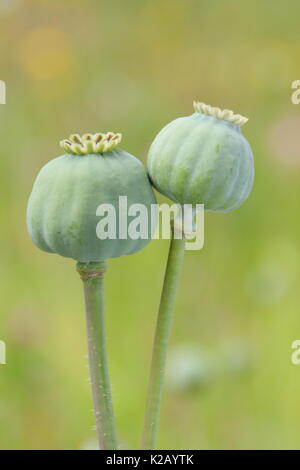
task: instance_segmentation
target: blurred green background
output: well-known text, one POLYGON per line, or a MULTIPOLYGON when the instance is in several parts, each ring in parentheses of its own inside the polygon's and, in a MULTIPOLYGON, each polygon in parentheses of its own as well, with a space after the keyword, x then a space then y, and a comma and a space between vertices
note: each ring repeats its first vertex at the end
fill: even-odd
MULTIPOLYGON (((87 0, 0 0, 1 49, 0 58, 0 78, 7 83, 7 105, 0 105, 0 215, 1 219, 0 308, 0 338, 7 344, 7 365, 0 365, 0 449, 76 449, 94 446, 95 434, 87 366, 82 287, 73 262, 35 249, 26 232, 24 211, 34 178, 42 165, 60 153, 58 141, 73 132, 119 131, 123 133, 123 147, 145 162, 150 143, 161 127, 176 117, 191 114, 193 99, 234 110, 250 118, 243 131, 253 146, 256 165, 256 182, 250 198, 241 209, 229 214, 206 214, 205 248, 198 252, 187 252, 176 309, 170 350, 169 377, 164 396, 159 439, 159 449, 287 449, 300 448, 300 367, 291 363, 291 341, 300 338, 300 305, 298 281, 300 274, 300 223, 298 219, 300 195, 300 107, 291 103, 291 82, 300 78, 299 2, 295 0, 212 1, 208 0, 87 0)), ((137 448, 141 431, 153 333, 168 248, 168 241, 153 241, 145 250, 134 255, 110 261, 106 280, 108 345, 111 377, 119 436, 124 448, 137 448)))

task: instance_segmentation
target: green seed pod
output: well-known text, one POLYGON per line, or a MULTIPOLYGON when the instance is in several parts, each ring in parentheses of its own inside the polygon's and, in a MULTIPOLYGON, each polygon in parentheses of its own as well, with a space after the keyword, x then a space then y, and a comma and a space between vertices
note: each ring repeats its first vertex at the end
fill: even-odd
MULTIPOLYGON (((27 211, 27 225, 29 234, 33 241, 40 249, 74 259, 81 262, 94 262, 133 253, 143 248, 151 240, 151 230, 150 223, 147 237, 134 239, 128 237, 128 232, 119 237, 120 216, 119 211, 119 196, 127 196, 128 207, 133 204, 142 204, 146 206, 150 215, 150 205, 156 203, 155 198, 145 170, 140 161, 120 148, 116 148, 121 139, 121 134, 114 134, 110 132, 106 134, 99 133, 94 135, 86 134, 81 137, 75 134, 60 143, 66 154, 52 160, 43 167, 36 178, 29 200, 27 211), (116 238, 99 239, 95 230, 100 219, 96 212, 98 207, 103 204, 112 205, 116 216, 116 238)), ((127 220, 129 224, 133 217, 128 216, 127 220)))
POLYGON ((179 204, 204 204, 204 210, 220 212, 228 212, 240 206, 249 195, 253 184, 254 174, 254 166, 251 148, 248 142, 243 136, 240 127, 249 120, 228 110, 221 110, 202 103, 194 102, 195 113, 190 116, 178 118, 170 123, 161 130, 154 140, 150 148, 148 158, 148 170, 152 183, 157 190, 179 204))

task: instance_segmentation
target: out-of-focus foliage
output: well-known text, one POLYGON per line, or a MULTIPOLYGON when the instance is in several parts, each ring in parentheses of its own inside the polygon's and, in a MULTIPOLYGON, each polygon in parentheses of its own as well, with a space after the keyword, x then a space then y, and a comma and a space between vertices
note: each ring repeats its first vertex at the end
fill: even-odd
MULTIPOLYGON (((144 161, 150 143, 161 127, 174 118, 192 113, 192 99, 232 109, 251 118, 243 130, 253 147, 256 165, 256 181, 252 195, 243 207, 230 214, 210 214, 206 215, 205 248, 198 252, 187 252, 172 334, 172 346, 190 343, 219 352, 233 359, 232 368, 240 368, 239 354, 251 350, 251 372, 237 376, 225 367, 226 380, 212 381, 205 393, 179 394, 167 388, 164 396, 159 443, 159 448, 237 448, 300 448, 300 368, 290 363, 291 342, 300 337, 300 304, 297 281, 300 275, 300 224, 298 217, 300 194, 300 108, 291 103, 291 82, 300 78, 299 2, 295 0, 214 1, 206 0, 91 0, 87 2, 76 0, 2 0, 0 10, 1 43, 0 78, 7 83, 7 105, 0 105, 0 215, 1 219, 0 308, 0 338, 7 343, 7 366, 0 365, 0 449, 64 449, 92 447, 95 435, 86 358, 85 330, 81 284, 72 261, 38 251, 30 241, 25 229, 25 207, 34 177, 43 163, 60 154, 58 141, 73 132, 120 131, 124 134, 123 147, 144 161), (246 348, 221 349, 233 339, 246 348)), ((168 245, 167 241, 154 241, 139 254, 110 261, 106 282, 108 345, 116 414, 122 447, 138 447, 142 422, 152 338, 168 245)))

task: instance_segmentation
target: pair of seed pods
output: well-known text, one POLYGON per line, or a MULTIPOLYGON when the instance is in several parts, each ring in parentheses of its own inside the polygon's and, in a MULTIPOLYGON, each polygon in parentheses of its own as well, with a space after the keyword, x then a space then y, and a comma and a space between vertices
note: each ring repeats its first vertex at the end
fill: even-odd
POLYGON ((136 203, 145 205, 148 210, 156 202, 151 184, 160 192, 179 204, 204 204, 205 210, 221 212, 231 211, 241 205, 248 196, 252 188, 254 173, 253 159, 250 145, 241 133, 241 126, 248 120, 228 110, 222 110, 199 103, 194 103, 195 113, 190 116, 178 118, 163 128, 156 137, 150 147, 147 164, 149 179, 140 161, 130 154, 118 147, 122 135, 110 133, 80 136, 76 134, 60 143, 66 154, 50 161, 42 168, 35 181, 29 201, 27 213, 27 224, 29 233, 34 243, 42 250, 55 253, 83 262, 94 262, 133 253, 143 248, 151 240, 114 239, 99 240, 96 235, 97 216, 96 209, 98 205, 107 203, 117 207, 120 195, 127 196, 129 205, 136 203))
MULTIPOLYGON (((111 204, 119 218, 119 196, 126 196, 128 207, 134 204, 142 204, 151 214, 151 207, 156 201, 152 186, 179 205, 190 205, 203 204, 206 211, 227 212, 240 206, 250 194, 254 177, 254 168, 252 152, 248 142, 241 133, 241 127, 248 119, 229 110, 223 110, 196 102, 192 116, 178 118, 163 128, 155 138, 149 150, 147 165, 148 174, 139 160, 118 147, 122 135, 111 133, 85 134, 81 136, 75 134, 60 142, 65 154, 48 162, 39 172, 30 195, 27 212, 27 226, 31 238, 40 249, 74 259, 78 262, 77 268, 84 282, 90 369, 97 430, 101 449, 116 449, 118 445, 115 432, 105 346, 103 314, 103 292, 102 279, 105 269, 105 260, 136 252, 144 247, 152 237, 135 239, 123 237, 100 239, 96 235, 97 217, 96 210, 99 205, 111 204)), ((170 244, 170 250, 156 328, 146 410, 143 444, 143 448, 153 448, 156 441, 167 346, 175 297, 184 250, 184 241, 173 238, 170 244)))

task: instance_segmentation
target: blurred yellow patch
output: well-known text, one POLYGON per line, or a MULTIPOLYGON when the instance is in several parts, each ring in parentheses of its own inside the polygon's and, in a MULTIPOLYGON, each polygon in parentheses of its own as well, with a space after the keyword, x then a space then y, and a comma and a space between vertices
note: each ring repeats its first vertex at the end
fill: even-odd
POLYGON ((20 49, 20 59, 25 71, 29 76, 38 80, 46 80, 56 78, 66 73, 71 67, 73 60, 72 48, 67 34, 63 31, 50 28, 40 28, 29 32, 23 39, 20 49))

